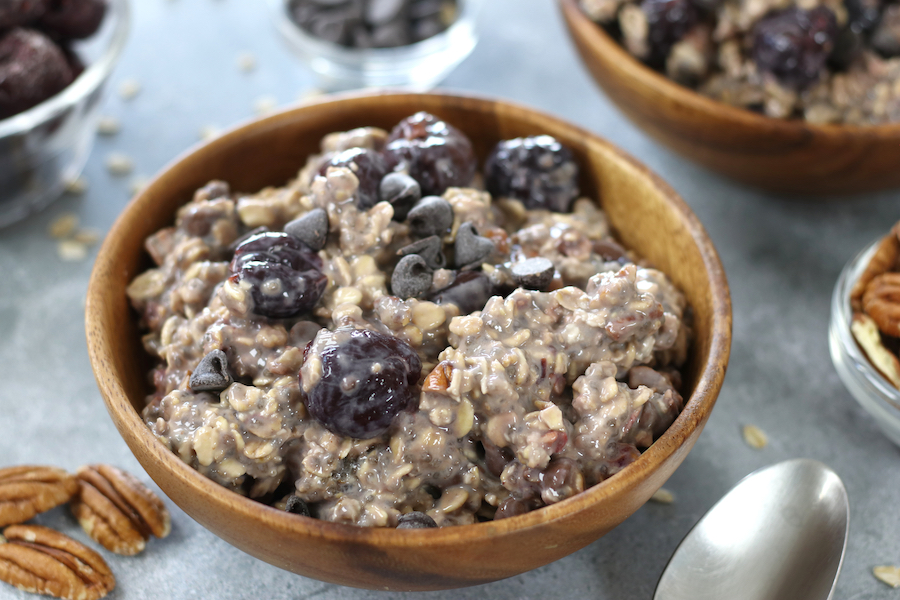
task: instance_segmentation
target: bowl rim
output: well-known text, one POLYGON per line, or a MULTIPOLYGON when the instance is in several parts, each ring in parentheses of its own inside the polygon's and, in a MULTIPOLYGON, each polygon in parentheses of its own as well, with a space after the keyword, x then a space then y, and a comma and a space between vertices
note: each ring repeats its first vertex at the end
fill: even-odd
POLYGON ((567 21, 577 26, 579 34, 589 35, 594 47, 606 55, 606 61, 627 65, 622 71, 629 73, 629 77, 669 98, 679 105, 684 106, 698 113, 715 113, 722 118, 749 128, 763 129, 786 136, 797 136, 809 131, 819 136, 842 138, 848 136, 869 137, 894 136, 900 138, 900 122, 867 125, 847 124, 818 124, 799 119, 781 119, 760 114, 705 96, 674 81, 640 61, 607 33, 601 25, 591 20, 581 9, 577 0, 557 0, 567 21))
POLYGON ((563 518, 636 486, 650 476, 658 465, 679 452, 691 435, 699 434, 715 403, 723 382, 730 353, 732 318, 731 299, 725 272, 711 239, 690 207, 667 183, 641 163, 605 139, 565 120, 514 102, 477 94, 444 91, 423 93, 374 91, 331 94, 305 102, 271 115, 242 122, 215 139, 194 145, 166 165, 140 193, 132 199, 114 223, 98 253, 89 284, 86 301, 86 334, 89 356, 101 394, 117 429, 128 444, 138 444, 164 463, 160 466, 194 492, 250 520, 260 521, 283 532, 314 538, 401 548, 436 547, 483 541, 499 536, 526 531, 563 518), (102 366, 109 363, 113 351, 101 331, 116 331, 115 323, 103 323, 101 306, 109 302, 99 282, 104 274, 119 272, 115 265, 119 246, 130 239, 125 233, 130 222, 141 220, 141 207, 153 205, 155 184, 180 163, 203 154, 215 155, 217 146, 228 146, 249 131, 275 129, 280 120, 290 120, 295 113, 328 104, 340 112, 352 111, 355 100, 384 95, 387 100, 414 97, 457 102, 453 107, 483 110, 502 104, 511 114, 550 120, 568 134, 610 150, 655 187, 677 214, 694 241, 708 276, 712 326, 707 360, 698 369, 697 382, 680 415, 662 436, 633 463, 612 477, 564 501, 508 519, 426 530, 396 530, 392 528, 371 528, 298 517, 230 491, 193 469, 156 439, 130 402, 120 381, 100 376, 102 366))
POLYGON ((4 119, 0 120, 0 137, 5 137, 25 132, 57 116, 95 90, 107 79, 118 60, 127 42, 131 19, 129 0, 110 0, 104 22, 111 21, 110 39, 101 56, 90 64, 76 79, 60 92, 38 104, 22 112, 4 119))

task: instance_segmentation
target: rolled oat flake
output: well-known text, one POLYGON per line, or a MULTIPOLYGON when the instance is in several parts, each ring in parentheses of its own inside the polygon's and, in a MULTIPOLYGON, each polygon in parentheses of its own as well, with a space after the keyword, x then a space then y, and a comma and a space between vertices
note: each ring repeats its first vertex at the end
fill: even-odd
POLYGON ((227 358, 223 350, 217 349, 207 354, 200 362, 191 375, 189 382, 190 387, 193 392, 221 392, 234 381, 227 367, 227 358))

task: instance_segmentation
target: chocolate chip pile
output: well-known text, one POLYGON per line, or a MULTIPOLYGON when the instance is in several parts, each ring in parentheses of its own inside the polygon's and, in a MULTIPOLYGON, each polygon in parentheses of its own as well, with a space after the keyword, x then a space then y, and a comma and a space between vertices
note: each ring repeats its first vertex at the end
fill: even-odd
POLYGON ((293 21, 312 35, 325 41, 349 47, 362 48, 383 48, 404 46, 424 40, 444 31, 455 21, 458 9, 457 0, 291 0, 288 7, 289 14, 293 21))
POLYGON ((89 37, 97 31, 101 24, 107 8, 105 0, 3 0, 0 4, 0 118, 6 118, 26 110, 55 95, 69 85, 85 68, 71 48, 71 42, 89 37))
POLYGON ((685 299, 665 275, 638 260, 612 238, 604 214, 594 201, 579 196, 579 170, 573 153, 556 139, 541 135, 499 141, 487 157, 480 177, 473 145, 463 132, 435 115, 417 112, 386 131, 371 126, 324 136, 320 149, 285 187, 235 194, 224 181, 209 182, 179 211, 174 224, 150 236, 145 245, 156 265, 133 280, 127 292, 147 331, 143 345, 157 359, 143 420, 162 443, 199 472, 231 490, 298 515, 362 526, 412 528, 454 525, 510 517, 563 500, 615 474, 637 458, 674 420, 684 403, 678 389, 691 335, 685 299))
POLYGON ((630 53, 676 81, 720 101, 779 118, 800 118, 816 123, 876 124, 900 120, 900 2, 889 0, 580 0, 583 10, 622 42, 630 53))

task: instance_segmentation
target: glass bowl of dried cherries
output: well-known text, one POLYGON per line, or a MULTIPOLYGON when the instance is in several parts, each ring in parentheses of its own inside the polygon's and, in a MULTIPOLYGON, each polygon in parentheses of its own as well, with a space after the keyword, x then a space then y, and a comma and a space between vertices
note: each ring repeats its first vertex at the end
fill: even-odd
POLYGON ((68 184, 78 177, 89 154, 97 124, 102 90, 126 42, 129 19, 128 0, 7 0, 0 4, 0 228, 13 223, 42 208, 60 196, 68 184))
POLYGON ((277 27, 290 46, 316 76, 318 85, 329 92, 369 87, 405 87, 424 91, 437 84, 471 53, 477 43, 476 16, 484 0, 303 0, 268 0, 277 27))
POLYGON ((847 264, 839 277, 833 294, 829 335, 830 352, 838 375, 851 394, 872 416, 883 431, 895 444, 900 445, 900 349, 900 272, 900 223, 887 235, 868 246, 847 264))

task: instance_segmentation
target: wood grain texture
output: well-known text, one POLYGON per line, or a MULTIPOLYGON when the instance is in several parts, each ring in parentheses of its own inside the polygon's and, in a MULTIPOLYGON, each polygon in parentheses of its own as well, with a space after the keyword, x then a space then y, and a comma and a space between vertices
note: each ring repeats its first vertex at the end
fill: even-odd
POLYGON ((374 94, 334 97, 245 124, 175 160, 133 200, 116 222, 100 250, 90 282, 85 318, 91 363, 110 414, 123 438, 151 477, 173 501, 204 526, 233 545, 276 566, 320 580, 369 589, 426 590, 475 585, 515 575, 568 555, 599 538, 642 506, 684 459, 708 418, 725 375, 731 339, 731 305, 726 279, 717 255, 701 224, 674 191, 641 165, 598 137, 557 119, 517 105, 461 95, 374 94), (227 491, 188 467, 154 438, 137 413, 144 405, 147 359, 124 291, 129 281, 150 263, 141 245, 147 235, 172 223, 176 209, 191 198, 193 190, 214 178, 227 179, 235 190, 253 191, 267 185, 282 185, 295 174, 324 134, 368 124, 388 128, 418 110, 430 111, 462 129, 471 139, 481 160, 498 140, 541 133, 554 135, 573 150, 582 168, 582 192, 599 198, 621 240, 670 275, 694 307, 696 336, 686 379, 686 408, 670 429, 633 464, 603 483, 559 504, 506 520, 435 530, 368 529, 319 521, 285 513, 227 491))
POLYGON ((583 14, 576 0, 558 0, 567 26, 584 63, 605 93, 630 119, 647 133, 682 156, 739 181, 773 191, 809 195, 835 195, 900 187, 900 123, 868 126, 834 125, 813 125, 800 120, 774 119, 713 100, 678 84, 646 66, 631 55, 602 29, 583 14))

